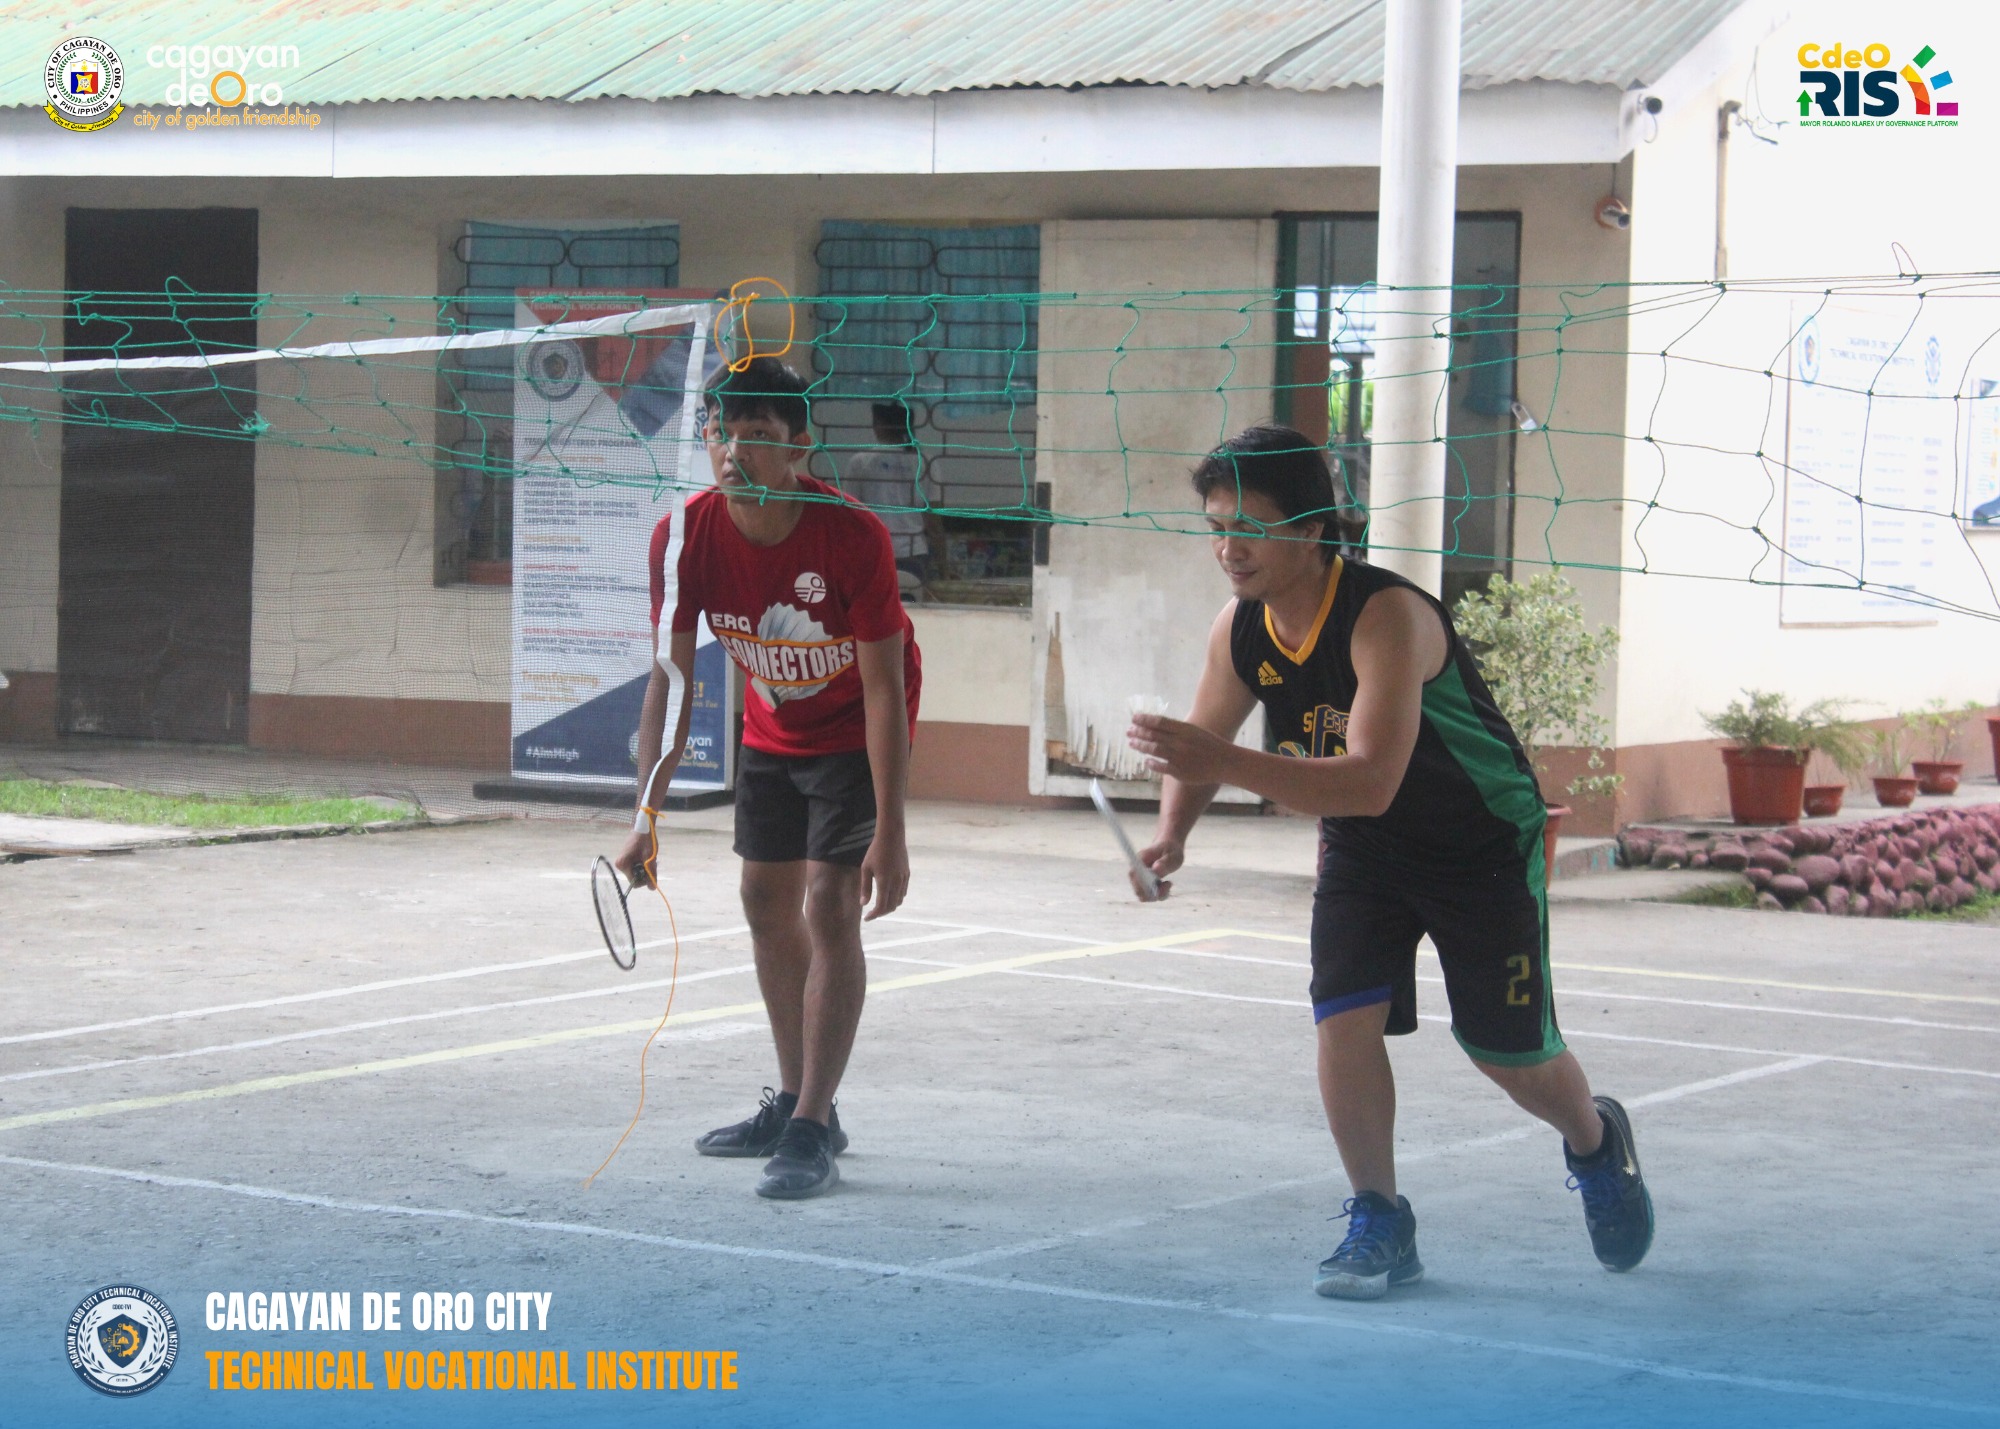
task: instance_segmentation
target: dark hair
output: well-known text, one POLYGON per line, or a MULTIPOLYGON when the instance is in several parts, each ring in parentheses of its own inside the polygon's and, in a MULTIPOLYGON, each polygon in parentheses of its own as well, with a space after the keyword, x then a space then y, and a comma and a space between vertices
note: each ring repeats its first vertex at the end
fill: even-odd
POLYGON ((781 422, 794 437, 808 431, 810 407, 806 394, 810 385, 798 372, 775 357, 754 357, 738 371, 725 368, 709 381, 706 391, 705 410, 713 412, 719 408, 723 423, 763 417, 781 422))
POLYGON ((888 431, 900 445, 914 445, 911 414, 906 404, 900 400, 873 402, 871 406, 872 425, 879 431, 888 431))
POLYGON ((1235 493, 1256 492, 1272 500, 1287 523, 1303 519, 1319 522, 1322 555, 1330 560, 1341 539, 1336 518, 1336 496, 1324 453, 1312 439, 1290 427, 1273 424, 1248 427, 1208 454, 1192 473, 1193 488, 1204 502, 1219 487, 1235 493))

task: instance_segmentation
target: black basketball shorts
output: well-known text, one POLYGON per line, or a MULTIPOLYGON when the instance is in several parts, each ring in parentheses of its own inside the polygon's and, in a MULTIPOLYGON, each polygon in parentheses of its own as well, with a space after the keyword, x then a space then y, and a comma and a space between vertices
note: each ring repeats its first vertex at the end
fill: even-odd
POLYGON ((1471 871, 1449 877, 1420 877, 1370 864, 1333 849, 1324 850, 1312 911, 1310 993, 1316 1022, 1356 1008, 1389 1003, 1388 1034, 1414 1032, 1417 1022, 1415 967, 1418 942, 1428 933, 1439 953, 1455 1038, 1472 1059, 1498 1065, 1534 1065, 1566 1050, 1556 1020, 1550 980, 1546 890, 1531 884, 1523 864, 1471 871))
POLYGON ((744 746, 740 751, 735 798, 734 851, 747 861, 766 862, 815 861, 859 867, 875 834, 876 808, 871 767, 865 750, 818 756, 781 756, 744 746))

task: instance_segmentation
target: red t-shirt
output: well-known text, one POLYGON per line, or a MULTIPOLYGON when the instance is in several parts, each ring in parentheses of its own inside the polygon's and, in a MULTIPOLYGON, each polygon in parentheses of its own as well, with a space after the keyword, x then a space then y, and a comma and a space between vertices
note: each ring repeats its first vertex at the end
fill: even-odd
MULTIPOLYGON (((906 711, 914 735, 922 668, 911 622, 901 603, 889 532, 878 517, 854 504, 831 486, 803 475, 799 485, 812 496, 837 498, 802 503, 799 522, 783 542, 769 547, 751 544, 730 519, 723 494, 709 490, 689 499, 678 569, 678 598, 671 630, 689 632, 704 613, 715 636, 750 679, 742 743, 763 752, 787 756, 814 756, 866 749, 865 711, 855 645, 903 634, 906 711)), ((653 535, 649 565, 653 622, 658 627, 664 600, 664 563, 671 517, 661 519, 653 535)))

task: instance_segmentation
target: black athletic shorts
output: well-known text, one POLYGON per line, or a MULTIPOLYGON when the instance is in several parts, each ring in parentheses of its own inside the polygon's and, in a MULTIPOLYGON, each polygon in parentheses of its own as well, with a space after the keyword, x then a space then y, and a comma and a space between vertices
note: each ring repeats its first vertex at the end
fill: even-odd
POLYGON ((875 832, 876 808, 871 769, 866 750, 819 756, 779 756, 745 746, 740 750, 735 797, 734 852, 746 860, 758 862, 792 862, 806 859, 849 866, 860 866, 875 832))
POLYGON ((1419 939, 1428 933, 1439 952, 1456 1040, 1474 1060, 1501 1065, 1532 1065, 1551 1059, 1565 1049, 1556 1021, 1550 982, 1545 888, 1531 884, 1525 866, 1518 864, 1446 878, 1418 877, 1366 863, 1332 848, 1322 852, 1311 930, 1312 998, 1315 1022, 1354 1008, 1389 1003, 1388 1034, 1401 1035, 1417 1029, 1415 959, 1419 939))

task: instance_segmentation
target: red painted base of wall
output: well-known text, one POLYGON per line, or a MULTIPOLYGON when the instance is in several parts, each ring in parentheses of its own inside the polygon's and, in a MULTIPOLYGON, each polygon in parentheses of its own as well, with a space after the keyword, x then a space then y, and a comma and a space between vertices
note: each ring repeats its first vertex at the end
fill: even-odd
MULTIPOLYGON (((252 695, 250 743, 254 749, 343 757, 380 757, 399 761, 498 770, 507 769, 510 734, 509 707, 495 702, 252 695)), ((1074 802, 1034 799, 1027 791, 1029 732, 1025 726, 920 721, 912 751, 909 792, 912 798, 969 802, 1028 804, 1074 802)), ((51 676, 48 723, 53 726, 53 680, 51 676)))
POLYGON ((510 706, 495 702, 251 694, 249 743, 253 749, 341 757, 377 757, 403 762, 503 771, 509 766, 510 706))
POLYGON ((1030 732, 1026 726, 946 722, 920 722, 912 749, 909 791, 911 799, 1006 804, 1022 807, 1068 808, 1086 806, 1088 801, 1031 795, 1028 791, 1030 732))
MULTIPOLYGON (((510 714, 506 703, 490 702, 252 694, 250 713, 250 747, 278 752, 368 758, 498 771, 509 767, 510 714)), ((1673 817, 1719 817, 1727 814, 1727 787, 1717 741, 1702 740, 1629 747, 1605 755, 1605 769, 1588 772, 1583 750, 1545 750, 1544 791, 1573 807, 1563 832, 1605 837, 1630 824, 1673 817), (1626 783, 1614 798, 1577 799, 1561 795, 1570 778, 1589 772, 1622 773, 1626 783)), ((1080 801, 1037 797, 1028 794, 1029 730, 1023 725, 921 721, 911 755, 911 798, 1038 807, 1072 807, 1080 801)), ((0 740, 37 743, 56 738, 57 676, 48 672, 10 673, 10 688, 0 692, 0 740)), ((1982 715, 1968 721, 1958 749, 1967 757, 1966 779, 1993 775, 1982 715)))
POLYGON ((8 672, 9 688, 0 691, 0 741, 43 743, 53 740, 56 734, 57 676, 54 672, 8 672))

